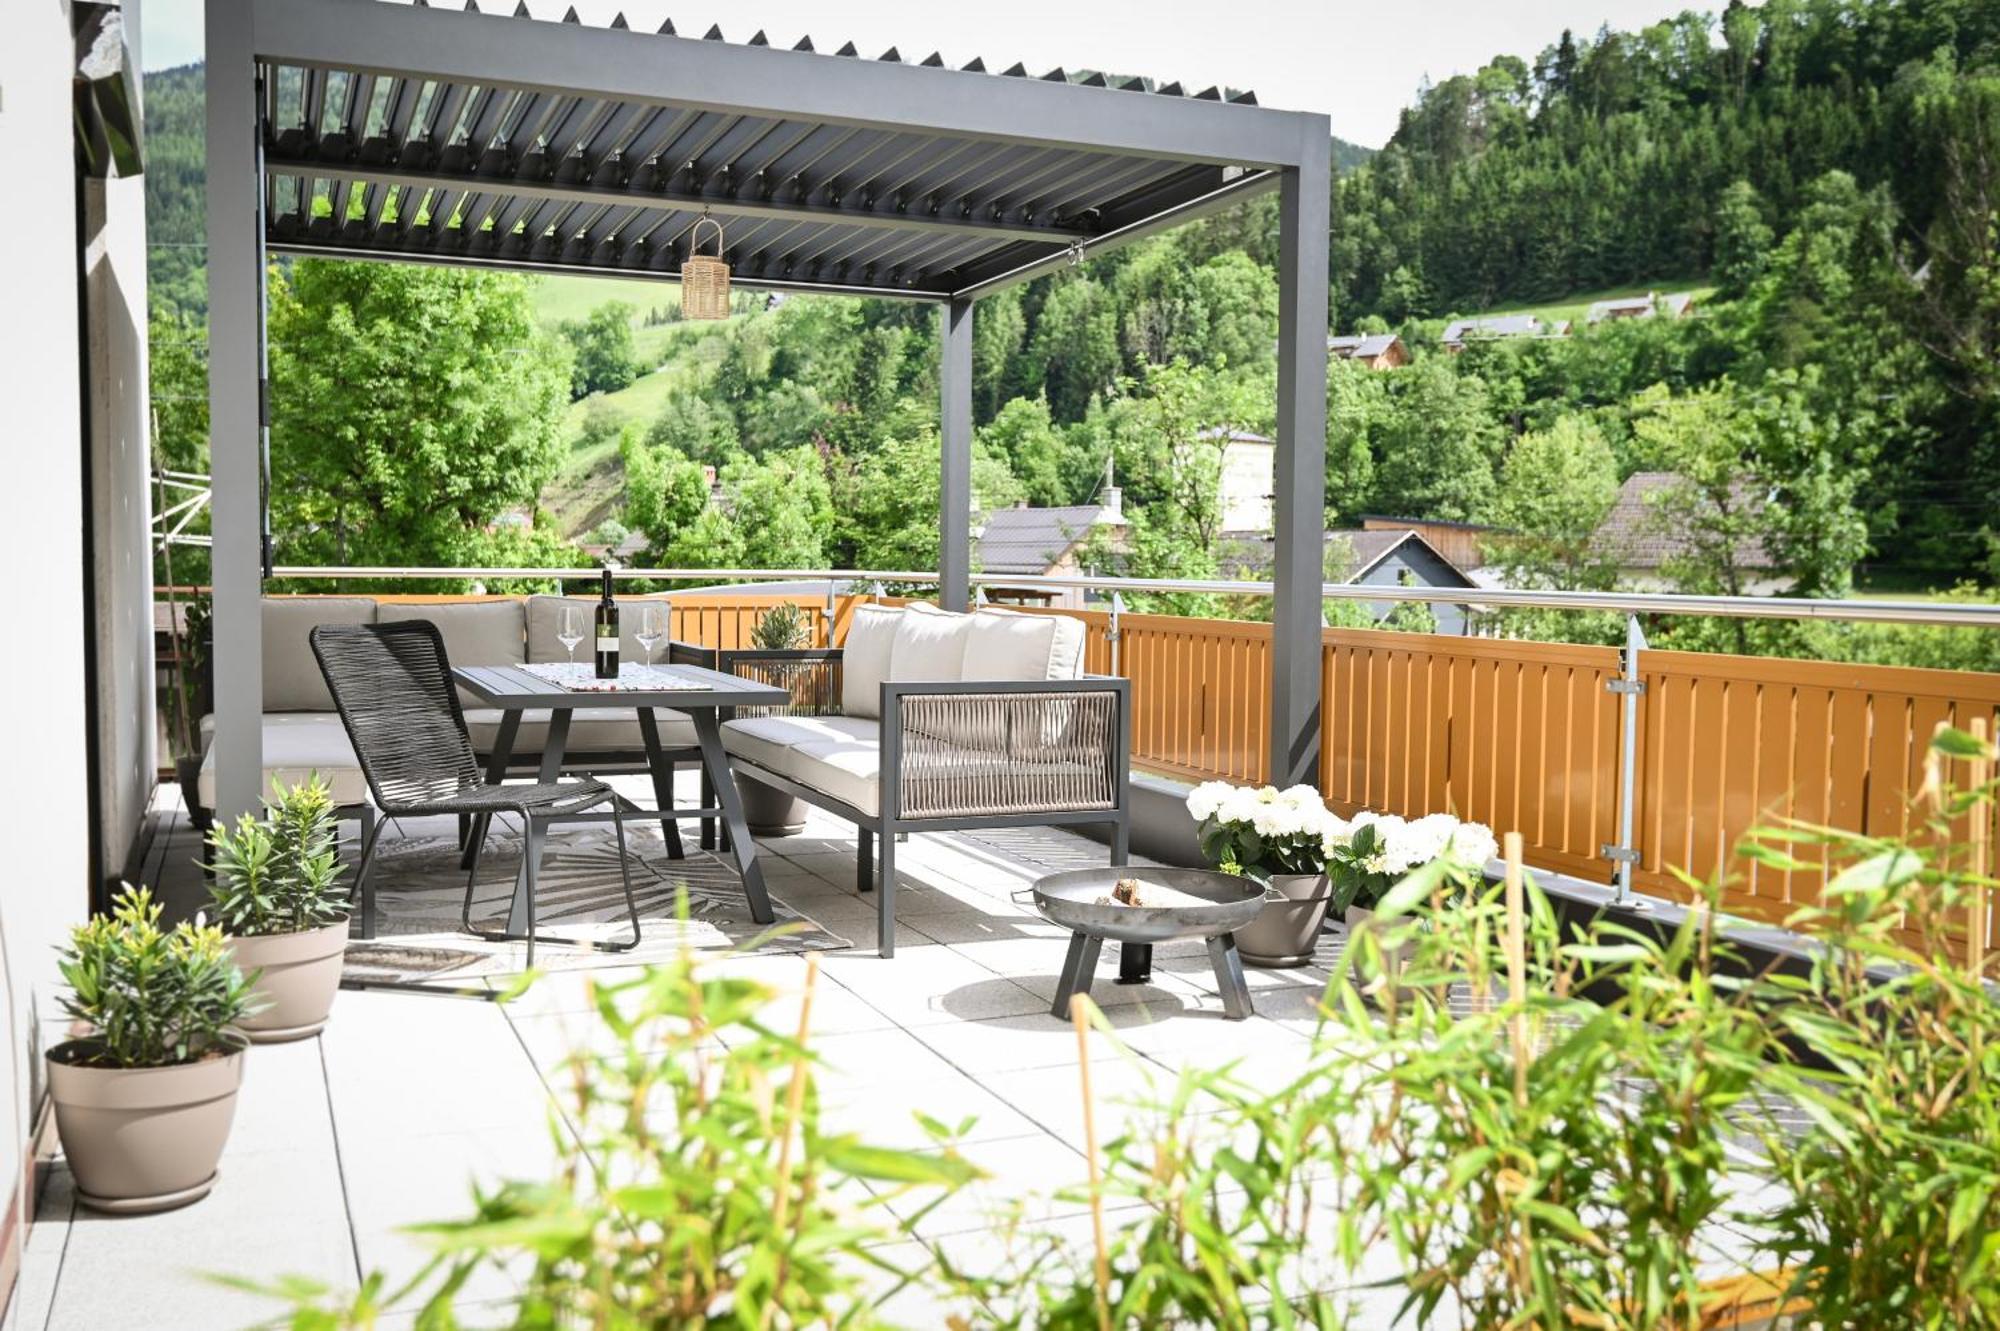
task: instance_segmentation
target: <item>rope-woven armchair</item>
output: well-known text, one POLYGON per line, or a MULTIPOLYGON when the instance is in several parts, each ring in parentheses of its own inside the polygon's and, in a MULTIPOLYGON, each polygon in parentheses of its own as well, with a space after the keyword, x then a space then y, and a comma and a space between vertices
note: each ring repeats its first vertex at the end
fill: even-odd
POLYGON ((633 930, 629 942, 589 944, 602 950, 627 951, 640 941, 640 921, 629 870, 621 811, 613 789, 596 779, 525 784, 497 784, 486 780, 468 734, 439 629, 426 619, 379 624, 323 625, 311 629, 309 640, 380 814, 364 841, 355 889, 361 899, 362 938, 374 937, 374 885, 370 871, 381 828, 388 817, 440 815, 470 816, 480 824, 493 814, 514 813, 525 828, 521 871, 527 929, 522 935, 476 929, 470 919, 476 869, 469 875, 460 920, 467 933, 494 941, 525 941, 530 968, 537 942, 573 943, 574 939, 538 938, 534 927, 537 864, 548 825, 602 815, 587 812, 607 805, 616 834, 623 887, 633 930))
MULTIPOLYGON (((1122 678, 1087 675, 1073 680, 882 682, 880 696, 876 799, 873 811, 732 750, 731 765, 741 774, 782 790, 856 825, 858 831, 857 890, 876 893, 881 956, 894 955, 895 842, 902 833, 1089 824, 1108 825, 1112 864, 1126 863, 1129 846, 1130 685, 1122 678)), ((721 651, 719 669, 788 690, 791 702, 779 708, 736 709, 732 721, 758 716, 833 717, 843 715, 843 649, 721 651)))

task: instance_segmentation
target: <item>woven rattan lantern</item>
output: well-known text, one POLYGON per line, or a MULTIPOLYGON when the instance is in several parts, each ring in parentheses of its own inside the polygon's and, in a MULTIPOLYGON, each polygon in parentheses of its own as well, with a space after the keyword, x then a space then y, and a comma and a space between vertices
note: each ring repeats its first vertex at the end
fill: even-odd
POLYGON ((730 269, 724 258, 724 235, 722 225, 704 214, 690 231, 690 253, 681 265, 681 294, 684 317, 695 320, 719 320, 727 318, 730 312, 730 269), (712 257, 699 253, 704 225, 714 228, 716 252, 712 257))

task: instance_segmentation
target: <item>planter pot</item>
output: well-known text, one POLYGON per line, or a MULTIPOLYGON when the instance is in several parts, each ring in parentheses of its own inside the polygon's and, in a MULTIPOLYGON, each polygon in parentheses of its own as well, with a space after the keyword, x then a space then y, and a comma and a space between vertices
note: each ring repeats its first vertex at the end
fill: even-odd
POLYGON ((1256 919, 1234 934, 1243 963, 1264 968, 1287 968, 1305 965, 1312 960, 1315 946, 1331 897, 1330 881, 1325 874, 1273 875, 1270 886, 1278 899, 1268 899, 1256 919))
POLYGON ((808 816, 805 802, 785 792, 750 778, 739 776, 737 782, 746 822, 751 833, 756 836, 792 836, 803 831, 808 816))
POLYGON ((197 831, 206 833, 212 825, 213 819, 212 811, 199 804, 199 774, 202 763, 201 755, 179 757, 175 759, 176 780, 191 822, 197 831))
POLYGON ((295 933, 230 938, 227 942, 237 965, 247 975, 255 974, 254 991, 269 1006, 240 1022, 240 1029, 255 1043, 274 1043, 309 1037, 324 1028, 339 984, 349 928, 346 919, 320 928, 295 933))
MULTIPOLYGON (((1381 952, 1386 983, 1395 984, 1407 960, 1411 945, 1406 942, 1394 944, 1382 942, 1381 952)), ((1377 932, 1380 928, 1375 922, 1375 913, 1370 909, 1357 906, 1348 906, 1344 916, 1350 942, 1363 932, 1377 932)))
POLYGON ((78 1200, 97 1210, 118 1213, 142 1213, 171 1209, 201 1199, 214 1185, 219 1159, 229 1134, 242 1077, 245 1045, 237 1038, 226 1053, 189 1064, 155 1068, 103 1068, 82 1063, 96 1046, 89 1040, 68 1041, 47 1052, 49 1088, 63 1150, 76 1181, 78 1200))

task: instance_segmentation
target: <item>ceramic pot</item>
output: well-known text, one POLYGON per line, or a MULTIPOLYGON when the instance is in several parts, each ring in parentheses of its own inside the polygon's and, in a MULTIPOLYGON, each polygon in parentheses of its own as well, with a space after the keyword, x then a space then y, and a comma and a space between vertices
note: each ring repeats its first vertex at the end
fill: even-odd
POLYGON ((325 1027, 338 988, 349 930, 347 919, 333 924, 302 932, 228 938, 227 944, 239 969, 254 979, 254 993, 268 1006, 238 1023, 251 1042, 274 1043, 310 1037, 325 1027))
POLYGON ((747 826, 754 836, 795 836, 804 830, 808 807, 805 802, 787 793, 748 777, 738 775, 737 783, 747 826))
POLYGON ((79 1201, 93 1209, 115 1213, 142 1213, 172 1209, 198 1200, 211 1190, 230 1130, 243 1072, 245 1042, 232 1036, 227 1052, 189 1064, 149 1068, 98 1068, 85 1062, 97 1046, 90 1040, 69 1041, 48 1051, 49 1088, 63 1150, 75 1179, 79 1201))
POLYGON ((1243 964, 1266 968, 1291 968, 1310 963, 1331 896, 1330 880, 1323 874, 1273 874, 1266 902, 1252 923, 1234 933, 1243 964))
POLYGON ((176 780, 191 823, 196 830, 205 833, 212 825, 213 820, 212 811, 199 804, 199 774, 202 763, 201 755, 179 757, 175 759, 176 780))

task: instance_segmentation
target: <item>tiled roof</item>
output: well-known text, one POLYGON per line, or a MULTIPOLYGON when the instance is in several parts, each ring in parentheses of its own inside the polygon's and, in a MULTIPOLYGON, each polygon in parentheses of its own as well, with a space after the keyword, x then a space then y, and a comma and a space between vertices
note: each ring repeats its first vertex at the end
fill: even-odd
MULTIPOLYGON (((1348 582, 1358 578, 1407 542, 1414 541, 1435 551, 1418 533, 1408 530, 1333 529, 1325 531, 1323 539, 1329 553, 1337 547, 1342 555, 1340 562, 1326 567, 1327 581, 1348 582)), ((1225 576, 1234 576, 1237 572, 1260 577, 1269 575, 1274 565, 1273 537, 1260 533, 1223 533, 1220 554, 1225 576)))
POLYGON ((1441 340, 1448 344, 1463 342, 1470 336, 1493 337, 1532 336, 1543 331, 1539 318, 1531 314, 1522 314, 1453 320, 1446 326, 1441 340))
POLYGON ((1105 510, 1097 504, 1048 508, 1011 508, 997 510, 984 515, 984 528, 979 537, 979 550, 982 572, 1036 574, 1045 572, 1076 544, 1086 538, 1105 510))
MULTIPOLYGON (((1680 479, 1676 473, 1656 471, 1635 473, 1622 484, 1617 500, 1593 538, 1593 548, 1627 568, 1650 569, 1660 567, 1665 561, 1688 553, 1691 548, 1684 532, 1674 530, 1659 506, 1662 495, 1674 487, 1680 479)), ((1759 538, 1747 535, 1739 542, 1734 559, 1741 568, 1770 568, 1776 565, 1759 538)), ((1749 486, 1738 486, 1734 502, 1746 511, 1761 508, 1764 500, 1749 486)))

